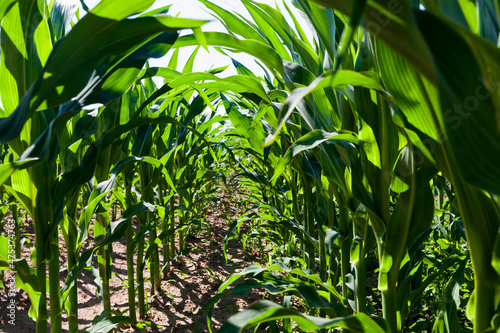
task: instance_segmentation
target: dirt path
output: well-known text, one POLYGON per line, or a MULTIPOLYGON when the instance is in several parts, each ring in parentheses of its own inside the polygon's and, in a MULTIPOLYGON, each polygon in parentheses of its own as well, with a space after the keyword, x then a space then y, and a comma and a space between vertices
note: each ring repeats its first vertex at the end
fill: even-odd
MULTIPOLYGON (((200 332, 208 332, 206 320, 202 318, 205 304, 215 295, 220 284, 232 273, 240 270, 252 262, 261 261, 259 254, 245 254, 240 244, 235 240, 231 240, 228 245, 228 262, 226 263, 223 253, 223 240, 227 232, 231 219, 237 218, 239 213, 233 194, 220 192, 215 196, 220 200, 210 205, 206 219, 212 228, 211 240, 207 240, 207 232, 206 228, 192 234, 187 240, 187 248, 197 248, 186 255, 178 257, 172 264, 171 270, 161 283, 162 292, 152 297, 149 292, 149 281, 145 282, 150 307, 146 321, 153 323, 152 327, 146 327, 147 332, 194 332, 194 325, 201 320, 200 332)), ((111 283, 111 309, 121 311, 125 317, 128 313, 128 303, 127 290, 121 280, 127 280, 125 237, 119 242, 113 244, 113 279, 111 283)), ((96 294, 96 286, 90 270, 84 270, 78 279, 79 311, 79 326, 81 333, 91 326, 92 320, 102 312, 102 306, 96 294)), ((8 324, 7 307, 9 300, 5 290, 0 290, 0 332, 35 333, 35 322, 27 315, 30 303, 26 293, 21 290, 17 293, 15 326, 8 324)), ((213 324, 216 329, 240 308, 248 306, 249 304, 262 298, 262 292, 254 291, 245 297, 245 300, 229 297, 220 301, 213 313, 213 324)), ((64 251, 64 242, 61 235, 61 267, 66 268, 66 255, 64 251)), ((136 327, 121 327, 119 332, 141 332, 136 327)), ((33 227, 27 227, 22 230, 32 242, 33 227)), ((68 322, 63 311, 63 331, 68 333, 68 322)), ((30 253, 26 243, 23 249, 23 257, 28 258, 30 253)), ((61 287, 66 276, 65 269, 61 274, 61 287)), ((145 269, 145 278, 149 278, 149 272, 145 269)), ((97 267, 95 258, 93 264, 97 267)), ((5 272, 8 277, 10 272, 5 272)))

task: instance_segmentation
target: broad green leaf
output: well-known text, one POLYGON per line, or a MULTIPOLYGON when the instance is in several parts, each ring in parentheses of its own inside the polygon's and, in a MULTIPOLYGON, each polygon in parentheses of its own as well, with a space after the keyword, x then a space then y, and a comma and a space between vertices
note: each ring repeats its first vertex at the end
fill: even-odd
POLYGON ((221 95, 227 113, 232 123, 240 135, 246 139, 249 143, 252 149, 259 152, 262 152, 262 147, 264 143, 265 139, 265 135, 262 129, 258 127, 259 123, 253 125, 250 119, 242 114, 240 112, 236 104, 230 101, 223 95, 221 95))
POLYGON ((397 165, 395 174, 399 177, 408 185, 408 190, 400 194, 397 200, 386 226, 386 233, 384 242, 380 246, 382 250, 379 284, 379 289, 383 291, 395 288, 397 281, 402 260, 405 254, 410 235, 416 237, 429 228, 432 222, 434 207, 432 199, 429 201, 429 193, 432 197, 432 192, 428 184, 430 179, 434 174, 431 169, 429 172, 423 167, 417 170, 416 161, 416 156, 411 145, 404 148, 397 165))
POLYGON ((196 28, 193 28, 192 30, 195 37, 200 45, 208 52, 209 52, 208 46, 204 35, 203 32, 200 27, 196 28))
POLYGON ((25 169, 22 170, 18 170, 12 174, 11 179, 12 183, 12 187, 16 193, 14 194, 22 204, 27 210, 32 217, 34 213, 33 208, 34 200, 37 194, 37 188, 31 185, 32 180, 29 172, 25 169))
POLYGON ((499 4, 491 1, 485 1, 487 2, 478 3, 477 9, 478 15, 478 35, 482 37, 492 43, 498 43, 499 29, 499 24, 497 15, 499 14, 499 4))
POLYGON ((289 44, 289 40, 281 40, 277 30, 281 30, 274 22, 270 24, 265 18, 266 14, 257 9, 253 6, 247 2, 243 2, 249 12, 253 18, 260 30, 261 34, 265 36, 268 42, 272 47, 280 56, 284 61, 291 61, 290 55, 283 44, 285 43, 289 44))
MULTIPOLYGON (((178 77, 182 75, 182 73, 177 71, 174 69, 167 67, 148 67, 150 68, 143 69, 139 75, 138 81, 143 79, 158 76, 156 77, 161 77, 169 81, 178 77)), ((174 53, 175 52, 178 52, 179 49, 175 49, 174 53)))
POLYGON ((500 194, 500 171, 492 166, 496 163, 493 157, 500 154, 500 127, 498 122, 500 111, 494 104, 485 81, 479 62, 467 42, 451 28, 432 15, 423 12, 416 15, 417 21, 432 54, 438 76, 438 86, 442 114, 449 114, 453 121, 444 121, 443 125, 447 141, 462 177, 469 183, 496 194, 500 194), (481 145, 472 145, 471 142, 481 142, 481 145))
MULTIPOLYGON (((200 46, 199 46, 195 48, 195 49, 191 54, 186 63, 182 71, 184 74, 192 73, 193 71, 194 62, 200 46)), ((196 34, 194 34, 201 46, 202 44, 203 43, 199 41, 199 36, 198 38, 196 34)), ((206 40, 204 40, 204 41, 206 45, 206 40)))
POLYGON ((135 12, 126 12, 127 7, 136 1, 127 3, 127 6, 119 6, 122 10, 114 11, 114 19, 106 18, 107 5, 115 1, 106 1, 96 7, 96 13, 89 13, 56 45, 43 71, 23 98, 16 110, 11 116, 0 120, 0 129, 2 129, 2 142, 10 141, 17 136, 27 118, 29 118, 34 111, 62 104, 76 97, 80 107, 108 101, 121 95, 139 73, 139 69, 148 58, 163 56, 175 39, 177 29, 199 27, 206 21, 181 19, 167 16, 143 17, 118 21, 135 12), (156 37, 152 37, 164 31, 170 31, 156 37), (109 75, 104 79, 98 75, 109 75), (97 90, 91 95, 97 85, 97 90))
POLYGON ((3 18, 8 12, 15 4, 19 0, 5 0, 0 3, 0 22, 3 18))
POLYGON ((105 315, 101 320, 96 323, 95 323, 87 330, 84 332, 93 333, 104 333, 108 332, 113 329, 116 325, 121 324, 129 324, 131 325, 135 323, 131 318, 123 316, 114 316, 108 319, 107 320, 105 315))
MULTIPOLYGON (((331 107, 328 102, 328 96, 325 94, 327 90, 317 89, 311 92, 311 95, 306 97, 297 105, 297 109, 302 118, 303 118, 311 129, 315 129, 319 128, 328 131, 333 131, 337 128, 342 128, 341 122, 337 113, 331 111, 331 107)), ((289 62, 284 62, 284 66, 287 77, 293 83, 290 88, 291 89, 296 87, 309 86, 316 78, 309 70, 297 64, 289 62)))
POLYGON ((325 47, 328 54, 332 62, 336 58, 335 51, 336 29, 335 18, 333 10, 319 6, 315 3, 303 0, 297 0, 296 3, 300 5, 299 8, 306 14, 309 21, 313 26, 315 31, 318 35, 319 38, 325 47))
POLYGON ((327 72, 313 81, 309 86, 295 89, 286 100, 280 115, 280 122, 273 136, 267 140, 266 145, 269 145, 276 140, 277 136, 295 108, 304 97, 316 90, 330 87, 334 88, 346 85, 358 86, 381 91, 382 89, 378 82, 372 78, 363 74, 345 70, 343 71, 339 71, 335 73, 331 72, 327 72))
POLYGON ((117 8, 118 1, 112 0, 105 1, 99 2, 97 6, 92 9, 87 15, 91 13, 97 16, 112 20, 121 20, 135 14, 138 14, 149 8, 153 3, 154 1, 150 0, 144 1, 130 1, 117 8))
MULTIPOLYGON (((261 14, 268 24, 274 27, 282 40, 290 40, 286 43, 294 59, 296 58, 295 53, 299 54, 301 58, 295 60, 302 62, 304 66, 317 75, 319 75, 319 66, 320 62, 318 56, 313 50, 301 28, 298 24, 294 24, 300 36, 303 36, 303 39, 299 39, 293 29, 289 24, 288 21, 280 11, 266 4, 252 1, 247 2, 252 4, 255 9, 259 8, 261 14)), ((289 11, 291 17, 296 23, 296 19, 293 13, 289 11)))
MULTIPOLYGON (((0 271, 4 270, 13 272, 7 274, 15 274, 15 287, 19 288, 22 290, 26 291, 32 303, 30 310, 30 315, 33 314, 34 320, 44 314, 39 313, 39 306, 41 293, 36 275, 36 271, 28 265, 26 259, 14 260, 15 255, 14 252, 14 244, 6 237, 0 234, 0 271)), ((46 312, 44 316, 48 316, 46 312)))
MULTIPOLYGON (((409 1, 398 2, 391 0, 375 0, 373 1, 368 1, 364 13, 364 25, 371 34, 376 36, 392 48, 421 72, 426 77, 431 80, 435 79, 435 75, 430 53, 425 42, 416 27, 415 19, 413 18, 411 5, 409 1)), ((326 7, 333 8, 345 14, 351 15, 352 11, 359 9, 354 7, 358 0, 313 0, 313 1, 326 7)))
POLYGON ((241 36, 248 40, 256 40, 265 43, 266 41, 264 37, 258 32, 247 22, 240 18, 236 15, 224 9, 209 1, 205 0, 200 0, 205 6, 214 12, 213 17, 219 17, 220 19, 227 29, 229 33, 233 35, 236 34, 241 36))
MULTIPOLYGON (((271 103, 271 100, 262 86, 256 79, 248 76, 230 76, 225 78, 221 78, 209 73, 187 73, 174 79, 167 84, 172 88, 175 88, 187 84, 193 83, 193 82, 209 80, 227 84, 227 90, 231 90, 237 92, 247 92, 256 94, 263 99, 271 103)), ((209 86, 200 83, 199 86, 209 86)), ((222 88, 225 85, 221 85, 222 88)))
POLYGON ((478 24, 477 11, 475 1, 471 0, 458 0, 458 2, 461 8, 463 14, 467 22, 469 28, 472 32, 476 32, 478 28, 478 24))
POLYGON ((251 328, 259 324, 274 320, 289 318, 293 319, 302 330, 309 331, 333 327, 341 327, 354 332, 380 333, 387 332, 368 316, 361 313, 353 316, 330 319, 309 316, 298 312, 294 310, 287 309, 279 305, 269 301, 260 301, 247 309, 229 318, 218 332, 242 332, 246 329, 251 328))
POLYGON ((21 169, 28 168, 28 167, 37 163, 37 159, 29 159, 21 162, 17 162, 2 164, 0 166, 0 185, 3 185, 16 170, 17 169, 21 169))
MULTIPOLYGON (((35 33, 38 26, 42 24, 43 17, 42 17, 44 1, 32 0, 31 1, 11 2, 11 8, 2 20, 1 31, 1 53, 0 74, 3 78, 0 82, 0 89, 3 107, 8 116, 12 113, 25 93, 36 78, 41 70, 42 66, 38 58, 37 46, 35 43, 35 33)), ((8 6, 10 1, 4 2, 8 6)))
MULTIPOLYGON (((409 123, 417 128, 431 139, 439 142, 441 139, 438 125, 432 118, 434 110, 439 110, 439 102, 436 89, 430 85, 424 83, 426 80, 420 76, 417 72, 400 57, 383 44, 377 41, 375 46, 382 79, 384 85, 394 98, 399 108, 401 108, 409 123)), ((445 117, 445 121, 448 121, 445 117)))
MULTIPOLYGON (((428 91, 425 101, 427 108, 435 108, 435 93, 431 92, 433 84, 439 89, 440 109, 430 110, 434 121, 426 123, 437 127, 434 131, 425 130, 426 134, 439 141, 449 140, 452 151, 463 177, 468 181, 480 187, 496 193, 500 190, 494 184, 498 184, 496 171, 491 169, 483 173, 472 172, 480 165, 487 167, 492 164, 488 157, 493 156, 492 151, 498 152, 499 118, 497 114, 499 95, 496 86, 496 71, 490 68, 498 68, 499 58, 491 56, 499 51, 492 44, 480 39, 463 27, 452 25, 424 11, 412 10, 409 3, 392 3, 388 0, 378 0, 368 4, 365 13, 366 27, 399 54, 427 79, 418 78, 419 91, 428 91), (462 149, 473 146, 467 143, 477 140, 477 135, 483 136, 481 140, 490 144, 479 146, 490 152, 485 154, 481 149, 462 149), (444 131, 446 138, 440 137, 444 131), (482 110, 475 113, 471 110, 482 110)), ((350 14, 353 1, 317 0, 317 2, 350 14)), ((402 79, 409 76, 397 73, 402 79)))
POLYGON ((285 168, 296 155, 304 151, 312 149, 326 141, 331 140, 343 140, 357 144, 359 141, 354 134, 347 131, 342 131, 330 133, 320 130, 314 130, 301 137, 291 145, 281 159, 279 163, 275 168, 273 177, 271 182, 274 186, 279 176, 281 175, 285 168))
MULTIPOLYGON (((228 34, 217 32, 205 32, 205 37, 208 45, 224 47, 233 52, 244 52, 253 56, 262 61, 272 71, 281 75, 281 77, 285 77, 281 58, 274 50, 265 44, 256 40, 242 40, 228 34)), ((194 35, 187 35, 179 37, 173 47, 176 48, 187 46, 199 45, 194 35)))

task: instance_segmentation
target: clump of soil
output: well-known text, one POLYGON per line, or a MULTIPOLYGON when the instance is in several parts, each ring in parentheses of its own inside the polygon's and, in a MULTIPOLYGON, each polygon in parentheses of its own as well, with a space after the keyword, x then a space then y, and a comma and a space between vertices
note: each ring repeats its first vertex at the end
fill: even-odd
MULTIPOLYGON (((147 316, 144 320, 153 323, 145 328, 147 332, 194 332, 194 326, 200 321, 200 332, 209 332, 203 313, 205 305, 217 292, 218 287, 231 274, 242 269, 252 262, 261 262, 261 253, 249 253, 235 240, 230 240, 227 247, 228 261, 226 262, 223 253, 223 241, 232 219, 238 218, 239 210, 247 207, 237 207, 232 194, 219 192, 215 195, 219 201, 210 205, 204 220, 211 228, 211 239, 208 239, 207 227, 191 233, 187 240, 186 248, 196 248, 187 254, 176 258, 172 263, 171 269, 161 282, 162 293, 151 295, 149 281, 145 284, 148 297, 147 302, 150 306, 147 316)), ((79 329, 82 333, 91 326, 94 318, 100 315, 103 309, 96 290, 96 285, 90 270, 84 270, 78 278, 79 329)), ((113 278, 111 282, 111 304, 113 309, 128 315, 128 301, 127 290, 122 281, 127 281, 126 250, 125 237, 113 245, 112 263, 113 267, 113 278)), ((8 323, 9 319, 7 306, 10 301, 6 290, 0 290, 0 332, 35 333, 35 322, 27 315, 31 303, 25 291, 19 289, 16 295, 16 309, 15 326, 8 323)), ((213 328, 217 329, 233 314, 263 297, 263 291, 254 290, 242 299, 235 297, 227 297, 221 300, 213 311, 212 320, 213 328)), ((21 232, 31 242, 24 245, 22 255, 29 263, 30 247, 33 243, 34 230, 31 225, 23 228, 21 232)), ((60 240, 61 287, 68 273, 63 269, 67 267, 64 240, 61 235, 60 240)), ((121 326, 119 332, 141 332, 135 327, 121 326)), ((63 312, 63 332, 68 332, 67 314, 63 312)), ((149 270, 144 271, 145 279, 149 279, 149 270)), ((86 248, 93 246, 91 236, 86 248)), ((98 266, 94 255, 94 267, 98 266)), ((12 273, 5 272, 6 278, 12 273)))

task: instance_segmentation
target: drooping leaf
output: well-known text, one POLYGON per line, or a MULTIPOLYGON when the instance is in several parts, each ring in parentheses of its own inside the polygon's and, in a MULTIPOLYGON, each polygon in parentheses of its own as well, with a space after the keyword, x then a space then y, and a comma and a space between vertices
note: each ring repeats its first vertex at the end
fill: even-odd
POLYGON ((314 80, 309 86, 295 89, 286 100, 281 113, 279 125, 271 139, 267 139, 267 145, 271 144, 277 137, 282 128, 290 116, 292 112, 301 100, 305 96, 318 89, 323 89, 329 87, 333 88, 349 84, 350 85, 363 87, 380 91, 382 91, 382 89, 378 82, 371 77, 351 71, 345 70, 336 73, 328 72, 314 80))
MULTIPOLYGON (((113 5, 114 1, 108 1, 99 5, 90 12, 56 45, 43 71, 23 97, 16 109, 8 118, 0 119, 1 142, 7 142, 16 138, 26 120, 37 110, 59 105, 74 99, 79 108, 97 103, 104 103, 123 94, 138 74, 147 58, 163 56, 177 36, 175 31, 184 28, 200 27, 205 21, 181 19, 167 16, 143 17, 125 20, 126 17, 135 13, 148 3, 130 2, 125 6, 118 6, 121 10, 110 10, 109 5, 113 5), (156 37, 152 38, 161 32, 166 32, 156 37)), ((73 101, 69 110, 76 107, 73 101)))
POLYGON ((231 317, 224 324, 218 332, 242 332, 246 329, 251 328, 259 324, 273 320, 288 318, 292 319, 298 324, 301 329, 308 331, 334 327, 341 327, 354 332, 375 332, 380 333, 387 332, 368 316, 362 313, 357 314, 353 316, 330 319, 309 316, 298 312, 294 310, 287 309, 279 305, 269 301, 260 301, 247 309, 231 317))
POLYGON ((315 130, 301 137, 290 146, 284 155, 280 160, 279 164, 275 168, 273 177, 271 181, 273 185, 284 170, 285 168, 296 155, 304 151, 312 149, 319 145, 328 140, 345 140, 352 143, 358 143, 359 141, 354 134, 346 131, 342 131, 331 133, 326 132, 321 130, 315 130))

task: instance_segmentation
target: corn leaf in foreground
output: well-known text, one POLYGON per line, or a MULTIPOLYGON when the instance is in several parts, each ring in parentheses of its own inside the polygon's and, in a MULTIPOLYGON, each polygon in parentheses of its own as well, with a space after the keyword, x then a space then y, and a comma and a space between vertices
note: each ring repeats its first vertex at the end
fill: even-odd
POLYGON ((355 332, 377 333, 390 332, 387 327, 382 327, 367 315, 361 313, 353 316, 330 319, 314 317, 302 314, 296 311, 288 309, 269 301, 260 301, 241 312, 229 318, 224 324, 218 332, 222 333, 231 332, 242 332, 259 324, 278 319, 289 318, 293 319, 301 329, 308 331, 334 327, 340 327, 355 332))
POLYGON ((135 11, 125 11, 126 7, 116 4, 117 8, 123 8, 123 10, 116 10, 113 15, 104 16, 107 7, 102 4, 113 5, 113 0, 101 4, 83 18, 54 48, 43 71, 23 97, 15 111, 7 118, 0 119, 0 142, 7 142, 16 138, 25 122, 35 111, 63 104, 73 99, 72 106, 66 106, 67 110, 79 109, 97 104, 103 104, 123 94, 137 76, 148 58, 163 56, 177 37, 177 30, 185 28, 193 28, 201 26, 205 21, 182 19, 165 16, 145 17, 123 20, 126 16, 133 15, 135 11), (161 32, 165 33, 152 39, 161 32))

